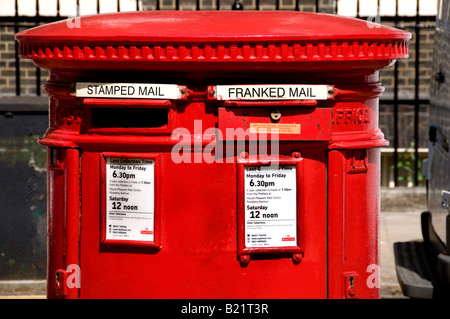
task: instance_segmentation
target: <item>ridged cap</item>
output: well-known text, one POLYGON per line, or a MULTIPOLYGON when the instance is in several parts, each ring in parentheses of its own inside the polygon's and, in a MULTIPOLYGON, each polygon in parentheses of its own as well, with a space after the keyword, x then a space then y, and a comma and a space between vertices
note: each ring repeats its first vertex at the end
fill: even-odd
MULTIPOLYGON (((296 63, 300 62, 390 60, 408 57, 408 41, 411 37, 410 33, 393 28, 376 24, 362 20, 326 14, 286 11, 144 11, 96 15, 61 21, 26 30, 17 34, 16 38, 20 45, 20 57, 34 59, 36 64, 49 68, 58 68, 71 67, 67 62, 86 61, 130 62, 136 61, 143 67, 162 62, 240 62, 253 63, 281 62, 296 63)), ((89 63, 91 69, 95 64, 89 63)))

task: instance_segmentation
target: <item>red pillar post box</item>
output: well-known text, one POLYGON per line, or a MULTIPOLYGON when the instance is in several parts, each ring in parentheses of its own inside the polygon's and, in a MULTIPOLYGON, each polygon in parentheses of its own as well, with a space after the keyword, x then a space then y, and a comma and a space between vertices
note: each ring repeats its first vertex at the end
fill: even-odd
POLYGON ((49 70, 50 76, 45 88, 49 98, 49 128, 40 143, 48 148, 48 298, 379 298, 379 266, 378 231, 380 147, 387 144, 378 126, 378 99, 383 90, 378 78, 378 71, 408 56, 409 33, 359 20, 329 15, 295 12, 136 12, 80 17, 76 24, 63 21, 24 31, 17 35, 21 57, 32 59, 36 65, 49 70))

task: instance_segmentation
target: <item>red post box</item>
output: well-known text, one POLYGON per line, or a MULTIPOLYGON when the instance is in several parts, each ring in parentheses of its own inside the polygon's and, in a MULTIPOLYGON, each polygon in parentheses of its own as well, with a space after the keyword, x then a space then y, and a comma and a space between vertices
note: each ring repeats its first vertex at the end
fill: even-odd
POLYGON ((21 56, 50 71, 50 78, 45 87, 49 97, 49 128, 40 143, 48 148, 48 298, 379 298, 379 241, 378 232, 380 147, 388 144, 378 126, 378 99, 383 90, 378 78, 378 71, 408 56, 409 33, 364 21, 323 14, 284 12, 137 12, 81 17, 76 25, 62 21, 17 33, 21 56))

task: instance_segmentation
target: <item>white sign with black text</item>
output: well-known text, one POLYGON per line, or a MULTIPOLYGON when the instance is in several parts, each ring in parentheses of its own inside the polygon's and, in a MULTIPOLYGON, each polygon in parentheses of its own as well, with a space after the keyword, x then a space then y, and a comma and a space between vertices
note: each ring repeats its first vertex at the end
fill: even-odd
POLYGON ((257 247, 261 248, 276 247, 290 247, 297 246, 297 189, 296 166, 290 165, 275 168, 270 166, 246 166, 244 171, 245 195, 245 247, 250 248, 257 247))
POLYGON ((219 85, 215 86, 214 95, 217 100, 326 100, 331 97, 332 87, 325 85, 274 85, 265 84, 263 85, 219 85))
POLYGON ((155 161, 151 159, 123 158, 106 158, 106 239, 121 240, 148 241, 154 241, 154 236, 155 180, 154 176, 155 172, 155 161))
POLYGON ((75 92, 77 97, 106 98, 128 98, 151 99, 179 99, 183 97, 182 87, 174 84, 161 84, 139 83, 100 83, 78 82, 75 86, 75 92))

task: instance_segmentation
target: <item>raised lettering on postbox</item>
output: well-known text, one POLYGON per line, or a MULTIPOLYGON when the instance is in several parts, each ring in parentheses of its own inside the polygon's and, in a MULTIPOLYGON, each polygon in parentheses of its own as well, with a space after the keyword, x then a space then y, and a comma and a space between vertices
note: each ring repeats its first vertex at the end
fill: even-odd
POLYGON ((333 121, 335 125, 361 124, 370 124, 370 111, 367 106, 363 106, 359 108, 339 108, 333 110, 333 121))

